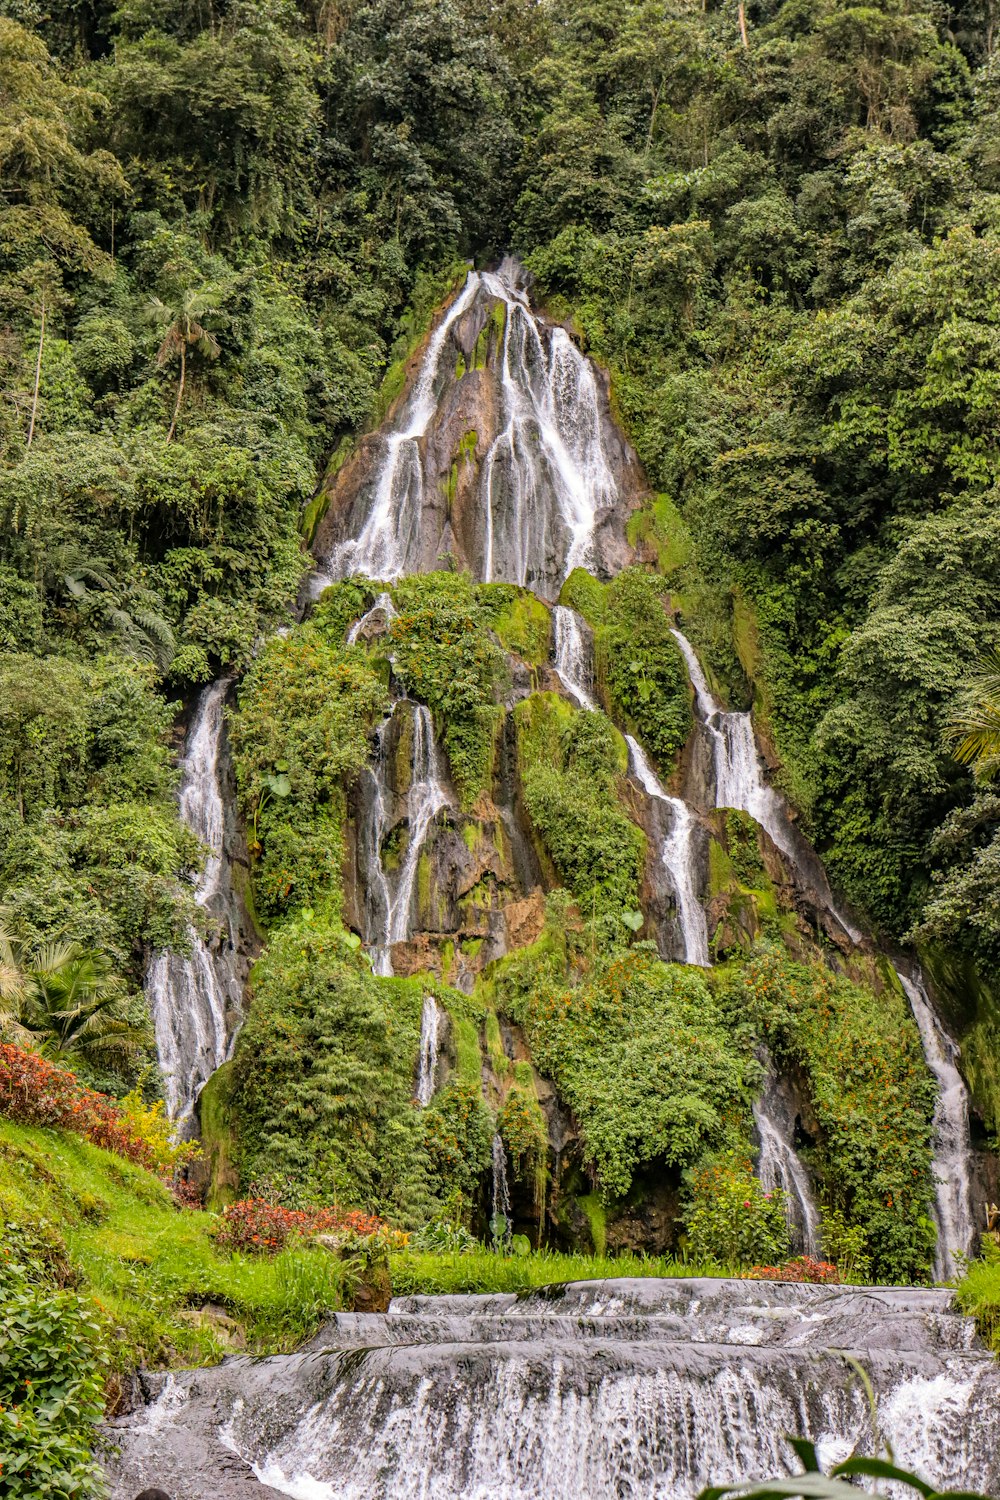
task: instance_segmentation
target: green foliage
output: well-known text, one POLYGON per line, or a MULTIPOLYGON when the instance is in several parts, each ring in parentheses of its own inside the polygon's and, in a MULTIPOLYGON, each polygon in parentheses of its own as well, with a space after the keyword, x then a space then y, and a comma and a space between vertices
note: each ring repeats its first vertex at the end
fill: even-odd
POLYGON ((803 1066, 821 1135, 813 1159, 830 1206, 865 1233, 864 1253, 877 1280, 891 1282, 919 1279, 927 1275, 936 1236, 931 1218, 931 1125, 936 1091, 923 1059, 919 1035, 900 991, 888 988, 880 996, 821 967, 794 963, 777 946, 761 945, 734 978, 726 1003, 734 1015, 751 1025, 773 1051, 803 1066))
POLYGON ((734 1047, 712 996, 699 972, 662 963, 644 946, 617 958, 598 958, 580 985, 567 987, 550 961, 529 954, 509 961, 494 977, 496 1004, 522 1024, 537 1068, 555 1083, 561 1097, 572 1108, 583 1132, 586 1157, 606 1198, 625 1196, 639 1167, 657 1161, 678 1167, 689 1166, 707 1146, 719 1145, 725 1139, 730 1113, 741 1108, 754 1068, 734 1047))
POLYGON ((603 714, 578 712, 552 694, 539 694, 521 702, 514 711, 525 806, 536 834, 562 880, 574 896, 595 942, 599 927, 602 944, 624 942, 622 914, 638 907, 638 887, 646 840, 641 831, 626 815, 615 797, 615 776, 626 769, 627 755, 620 736, 603 714))
POLYGON ((687 672, 679 649, 669 632, 660 579, 637 568, 626 569, 606 587, 601 622, 595 633, 596 666, 615 719, 625 722, 665 769, 669 767, 690 732, 692 723, 687 672))
POLYGON ((260 860, 255 874, 258 908, 267 919, 315 903, 339 909, 344 785, 368 761, 368 735, 389 704, 385 685, 360 650, 348 650, 329 645, 319 625, 269 640, 244 680, 230 731, 241 801, 252 828, 252 852, 260 860))
POLYGON ((480 593, 463 574, 438 573, 407 579, 393 587, 393 599, 399 612, 389 631, 395 671, 410 694, 428 705, 440 729, 452 776, 463 805, 468 807, 491 785, 495 736, 502 713, 496 702, 507 680, 506 661, 489 630, 491 614, 480 602, 480 593))
POLYGON ((467 1200, 474 1196, 482 1176, 490 1165, 492 1139, 496 1126, 483 1097, 481 1082, 469 1083, 457 1079, 436 1094, 425 1112, 425 1134, 426 1148, 433 1172, 442 1189, 459 1190, 467 1200))
POLYGON ((782 1191, 766 1192, 753 1172, 749 1154, 742 1150, 731 1149, 704 1162, 693 1172, 685 1220, 691 1254, 698 1260, 712 1260, 728 1266, 747 1268, 760 1265, 776 1265, 786 1260, 790 1252, 790 1239, 782 1191))

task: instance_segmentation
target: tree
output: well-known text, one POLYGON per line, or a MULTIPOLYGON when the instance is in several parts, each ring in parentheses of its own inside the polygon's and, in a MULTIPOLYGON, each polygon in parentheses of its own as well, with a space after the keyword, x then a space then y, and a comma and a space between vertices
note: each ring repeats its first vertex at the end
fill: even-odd
POLYGON ((139 1051, 145 1039, 143 1032, 129 1023, 119 1012, 125 993, 107 958, 74 942, 51 942, 32 949, 0 928, 0 1025, 19 1041, 59 1060, 75 1057, 94 1065, 127 1061, 139 1051))
POLYGON ((218 340, 202 321, 217 310, 212 288, 187 288, 172 306, 167 306, 157 297, 151 297, 149 304, 150 318, 166 330, 157 354, 157 365, 160 369, 175 359, 179 360, 179 382, 167 442, 173 441, 185 390, 188 350, 193 349, 209 360, 217 358, 220 352, 218 340))
POLYGON ((1000 648, 996 648, 982 658, 977 673, 969 680, 964 703, 956 712, 949 726, 949 737, 955 745, 954 756, 961 763, 971 765, 981 781, 991 779, 1000 767, 1000 648))

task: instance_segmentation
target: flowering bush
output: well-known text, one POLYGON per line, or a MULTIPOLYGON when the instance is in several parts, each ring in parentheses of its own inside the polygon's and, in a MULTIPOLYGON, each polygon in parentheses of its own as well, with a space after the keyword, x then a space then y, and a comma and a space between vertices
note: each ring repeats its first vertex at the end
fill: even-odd
MULTIPOLYGON (((157 1172, 173 1168, 179 1152, 169 1141, 168 1129, 159 1107, 119 1102, 80 1084, 74 1074, 36 1054, 10 1044, 0 1044, 0 1113, 22 1124, 62 1128, 79 1134, 97 1145, 157 1172)), ((193 1148, 180 1148, 180 1155, 190 1157, 193 1148)))
POLYGON ((756 1266, 743 1273, 745 1278, 784 1282, 801 1282, 839 1284, 840 1274, 835 1264, 809 1256, 798 1256, 780 1265, 766 1265, 756 1266))
POLYGON ((712 1160, 693 1176, 691 1203, 686 1216, 691 1252, 694 1258, 715 1260, 727 1266, 746 1266, 761 1262, 780 1262, 790 1249, 784 1197, 780 1189, 767 1193, 754 1175, 749 1157, 731 1149, 712 1160))
POLYGON ((404 1248, 410 1238, 407 1234, 393 1228, 376 1216, 356 1210, 346 1211, 331 1207, 302 1210, 289 1209, 259 1198, 239 1201, 225 1207, 216 1235, 217 1243, 225 1249, 244 1252, 275 1254, 292 1241, 320 1233, 335 1235, 346 1245, 392 1249, 404 1248))

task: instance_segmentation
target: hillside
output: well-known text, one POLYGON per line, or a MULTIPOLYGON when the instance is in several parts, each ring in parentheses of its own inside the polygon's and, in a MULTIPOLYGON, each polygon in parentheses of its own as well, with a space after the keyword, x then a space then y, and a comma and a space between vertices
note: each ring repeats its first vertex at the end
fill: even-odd
POLYGON ((522 1289, 581 1263, 813 1275, 884 1285, 953 1284, 974 1259, 962 1296, 992 1336, 1000 1094, 1000 802, 995 795, 1000 649, 998 86, 992 10, 912 1, 670 5, 642 0, 223 0, 222 5, 0 2, 0 1040, 74 1069, 85 1085, 203 1145, 171 1156, 183 1210, 160 1182, 82 1142, 2 1119, 4 1237, 38 1282, 93 1289, 116 1348, 110 1394, 135 1365, 204 1364, 235 1340, 267 1352, 287 1348, 349 1299, 338 1262, 306 1244, 255 1260, 216 1242, 220 1212, 358 1215, 414 1241, 395 1269, 406 1290, 522 1289))

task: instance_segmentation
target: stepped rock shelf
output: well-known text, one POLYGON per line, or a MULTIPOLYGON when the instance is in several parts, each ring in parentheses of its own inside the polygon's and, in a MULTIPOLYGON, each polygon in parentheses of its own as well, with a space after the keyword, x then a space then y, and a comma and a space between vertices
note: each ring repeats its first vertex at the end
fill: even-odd
MULTIPOLYGON (((289 1494, 313 1500, 359 1496, 690 1496, 703 1484, 772 1473, 788 1459, 782 1433, 809 1433, 831 1459, 890 1438, 899 1457, 945 1484, 1000 1486, 998 1372, 944 1292, 693 1281, 584 1284, 523 1297, 399 1298, 385 1316, 341 1315, 302 1353, 150 1382, 151 1407, 130 1425, 115 1494, 127 1496, 142 1468, 191 1497, 289 1494), (877 1392, 877 1434, 855 1369, 839 1350, 856 1352, 877 1392)), ((508 261, 495 273, 472 273, 434 326, 381 430, 363 438, 329 484, 311 591, 360 574, 378 585, 348 632, 349 645, 379 643, 397 613, 390 587, 404 576, 448 566, 532 591, 549 629, 549 660, 509 658, 492 782, 469 810, 458 796, 431 712, 390 680, 392 702, 348 802, 343 917, 364 942, 378 976, 430 973, 469 993, 487 964, 539 937, 546 893, 558 883, 525 825, 515 713, 524 700, 547 692, 564 713, 585 716, 601 709, 591 626, 559 597, 575 568, 609 580, 633 562, 627 518, 648 498, 638 461, 613 420, 606 384, 562 328, 532 311, 518 267, 508 261)), ((641 929, 667 960, 708 968, 726 919, 711 892, 711 851, 729 808, 749 818, 768 879, 785 893, 790 921, 842 967, 881 956, 836 904, 822 865, 767 777, 749 713, 726 712, 714 698, 693 646, 676 627, 665 648, 681 655, 690 681, 694 729, 672 775, 632 733, 621 733, 623 804, 646 837, 641 929)), ((229 1054, 241 1012, 240 911, 226 867, 236 843, 225 800, 223 682, 204 690, 183 761, 182 812, 214 851, 198 896, 219 918, 217 939, 153 963, 148 983, 173 1118, 186 1129, 203 1082, 229 1054)), ((947 1278, 974 1241, 968 1099, 952 1047, 914 965, 897 969, 939 1094, 935 1123, 936 1275, 947 1278)), ((806 1252, 821 1248, 815 1185, 797 1148, 801 1087, 765 1055, 766 1084, 754 1110, 761 1182, 784 1190, 793 1246, 806 1252)), ((425 999, 414 1098, 428 1108, 454 1051, 446 1005, 425 999)), ((535 1074, 557 1172, 573 1133, 554 1090, 535 1074)), ((510 1204, 503 1141, 493 1140, 494 1203, 510 1204)))
POLYGON ((153 1405, 125 1435, 113 1500, 130 1500, 144 1474, 191 1500, 245 1500, 280 1494, 306 1500, 490 1500, 603 1500, 615 1494, 683 1500, 707 1484, 778 1473, 792 1458, 782 1434, 807 1432, 829 1462, 873 1441, 868 1398, 848 1354, 862 1361, 875 1390, 878 1436, 892 1443, 898 1460, 952 1487, 1000 1485, 1000 1370, 976 1342, 971 1321, 952 1312, 947 1292, 910 1289, 865 1289, 694 1279, 576 1283, 531 1294, 396 1298, 386 1315, 340 1314, 301 1353, 258 1361, 238 1357, 213 1370, 149 1379, 153 1405))

